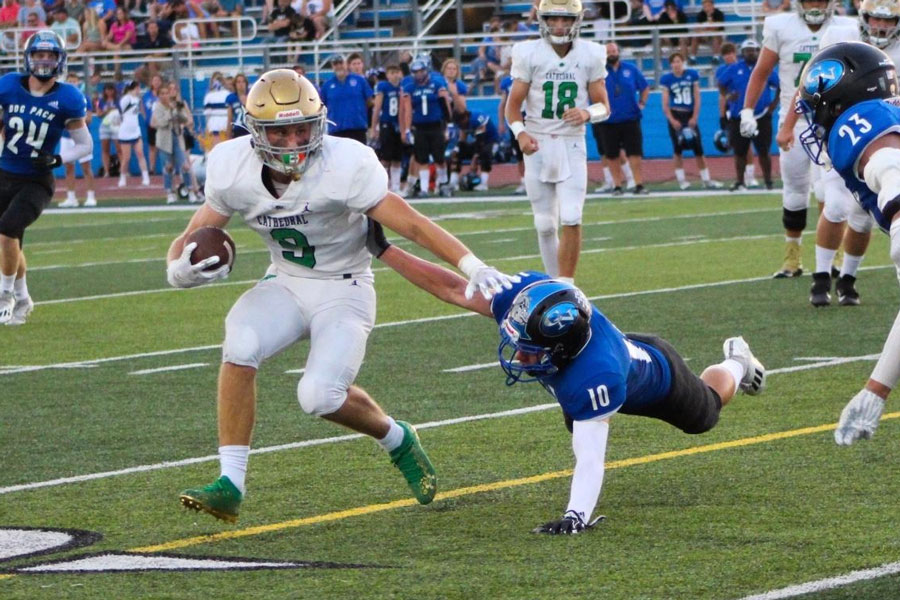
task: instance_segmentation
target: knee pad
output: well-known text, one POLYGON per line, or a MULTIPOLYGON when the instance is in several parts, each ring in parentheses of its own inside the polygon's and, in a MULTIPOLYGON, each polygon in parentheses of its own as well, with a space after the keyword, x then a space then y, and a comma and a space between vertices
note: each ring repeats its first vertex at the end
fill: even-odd
POLYGON ((870 233, 874 225, 874 220, 869 213, 857 205, 855 208, 851 209, 847 219, 847 223, 849 228, 858 233, 870 233))
POLYGON ((846 199, 836 195, 831 195, 827 189, 822 214, 825 219, 831 223, 838 224, 842 223, 848 219, 848 207, 846 203, 846 199))
POLYGON ((786 230, 801 231, 805 229, 807 220, 807 209, 805 208, 801 210, 790 210, 784 207, 783 212, 783 225, 786 230))
POLYGON ((306 372, 299 382, 297 390, 299 403, 304 412, 317 416, 330 414, 338 410, 343 404, 347 397, 347 389, 333 381, 327 381, 323 378, 306 372))
POLYGON ((253 328, 246 325, 231 322, 226 317, 226 334, 223 346, 223 362, 229 362, 237 365, 258 368, 262 361, 260 340, 256 332, 253 328))
POLYGON ((534 217, 534 224, 537 231, 538 235, 543 236, 554 235, 557 233, 558 225, 557 219, 551 215, 535 214, 534 217))

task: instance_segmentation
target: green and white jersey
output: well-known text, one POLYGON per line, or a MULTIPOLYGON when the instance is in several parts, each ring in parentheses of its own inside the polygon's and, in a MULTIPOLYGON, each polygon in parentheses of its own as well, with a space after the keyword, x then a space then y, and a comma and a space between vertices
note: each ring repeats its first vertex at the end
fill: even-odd
POLYGON ((793 109, 793 101, 802 69, 819 48, 821 39, 831 27, 856 26, 857 20, 853 17, 833 16, 825 21, 817 31, 812 31, 804 20, 796 12, 788 12, 769 16, 765 18, 763 29, 763 47, 775 52, 779 58, 780 107, 782 116, 793 109))
POLYGON ((513 46, 511 76, 515 79, 528 83, 530 87, 524 108, 526 113, 525 125, 528 132, 537 134, 582 137, 585 133, 585 125, 573 126, 563 121, 562 116, 567 109, 575 107, 585 108, 589 105, 588 84, 606 78, 606 49, 603 45, 576 37, 567 55, 561 58, 549 43, 542 39, 519 42, 513 46))
POLYGON ((245 136, 217 144, 207 160, 206 202, 211 209, 223 215, 239 214, 247 225, 259 234, 269 249, 273 265, 278 272, 294 276, 312 278, 341 278, 344 274, 361 275, 370 273, 371 257, 366 248, 367 223, 364 213, 378 204, 388 193, 388 175, 371 148, 350 139, 325 136, 322 148, 300 180, 291 182, 279 197, 275 197, 262 182, 263 163, 251 145, 251 136, 245 136))
MULTIPOLYGON (((861 41, 861 37, 859 27, 855 25, 851 26, 832 27, 824 34, 820 43, 820 49, 839 42, 854 41, 861 41)), ((882 50, 891 58, 895 65, 900 65, 900 40, 896 40, 882 50)))

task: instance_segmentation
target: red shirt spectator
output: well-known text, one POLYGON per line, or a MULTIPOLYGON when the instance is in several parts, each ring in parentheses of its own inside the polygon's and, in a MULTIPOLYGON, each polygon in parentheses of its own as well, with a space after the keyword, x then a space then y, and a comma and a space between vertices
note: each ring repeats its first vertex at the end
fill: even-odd
POLYGON ((21 7, 16 0, 3 0, 3 4, 0 8, 0 27, 14 27, 17 22, 17 17, 21 7))

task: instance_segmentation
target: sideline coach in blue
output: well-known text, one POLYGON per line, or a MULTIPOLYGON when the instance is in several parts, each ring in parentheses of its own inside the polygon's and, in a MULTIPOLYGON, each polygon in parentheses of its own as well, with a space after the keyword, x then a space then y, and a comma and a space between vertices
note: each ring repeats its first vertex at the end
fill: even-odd
POLYGON ((368 108, 372 102, 373 90, 364 76, 349 72, 344 57, 337 55, 330 60, 334 76, 322 85, 321 97, 328 110, 328 120, 332 122, 329 126, 329 135, 353 139, 363 144, 367 142, 366 137, 368 122, 368 108))
POLYGON ((647 81, 635 65, 619 61, 619 49, 616 43, 607 43, 607 76, 605 80, 612 114, 608 120, 600 124, 599 130, 604 154, 609 162, 615 185, 613 194, 622 194, 623 174, 618 158, 621 150, 624 150, 634 175, 635 183, 634 193, 639 194, 647 193, 642 183, 641 163, 642 157, 642 142, 641 117, 649 92, 649 87, 647 81))

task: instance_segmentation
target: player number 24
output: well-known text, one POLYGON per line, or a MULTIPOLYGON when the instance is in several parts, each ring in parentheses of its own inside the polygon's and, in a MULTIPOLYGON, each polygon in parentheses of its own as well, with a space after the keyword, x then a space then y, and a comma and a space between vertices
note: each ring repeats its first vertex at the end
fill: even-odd
MULTIPOLYGON (((28 121, 28 133, 25 142, 33 148, 31 156, 37 156, 37 151, 41 149, 47 134, 49 126, 48 122, 41 122, 39 129, 34 121, 28 121)), ((25 133, 25 124, 22 117, 14 116, 9 119, 9 128, 15 131, 7 142, 7 149, 13 154, 18 154, 17 144, 19 140, 25 133)))
MULTIPOLYGON (((872 128, 871 124, 865 119, 860 117, 856 112, 850 116, 848 120, 856 125, 859 133, 864 134, 870 131, 872 128)), ((839 137, 849 137, 852 145, 854 145, 862 138, 854 133, 854 128, 847 124, 842 124, 838 131, 839 137)))

